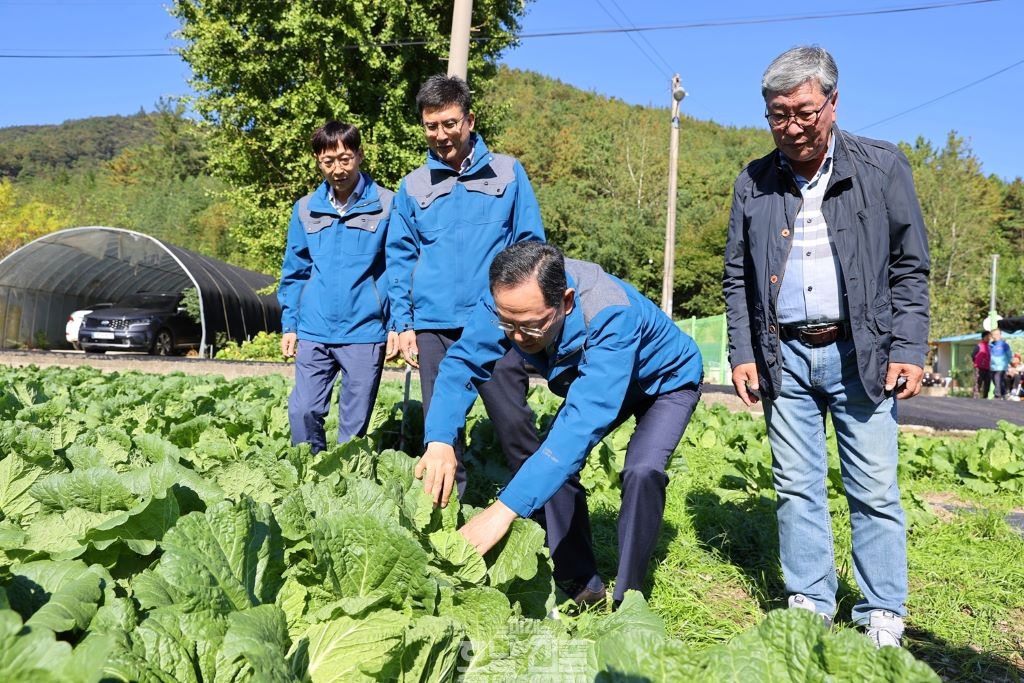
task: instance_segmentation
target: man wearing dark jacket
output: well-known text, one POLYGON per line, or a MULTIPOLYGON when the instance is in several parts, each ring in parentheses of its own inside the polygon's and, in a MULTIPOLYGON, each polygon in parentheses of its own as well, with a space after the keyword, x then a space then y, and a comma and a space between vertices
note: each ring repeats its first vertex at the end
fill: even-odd
POLYGON ((824 414, 830 413, 836 433, 844 487, 851 513, 854 576, 864 596, 852 607, 852 617, 878 646, 900 646, 907 589, 906 525, 897 482, 897 399, 910 399, 920 391, 929 331, 929 260, 926 232, 906 157, 893 145, 844 133, 836 125, 838 70, 830 54, 820 47, 799 47, 782 54, 770 64, 761 81, 767 119, 778 150, 746 166, 735 183, 725 258, 724 279, 733 385, 747 406, 763 397, 776 485, 780 554, 789 606, 816 611, 830 625, 836 606, 837 581, 828 504, 824 414))

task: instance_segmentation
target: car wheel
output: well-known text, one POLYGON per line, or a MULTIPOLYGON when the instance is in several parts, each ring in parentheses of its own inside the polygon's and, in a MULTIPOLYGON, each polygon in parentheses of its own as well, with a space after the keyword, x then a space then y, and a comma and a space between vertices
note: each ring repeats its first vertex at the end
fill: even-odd
POLYGON ((157 333, 152 347, 150 353, 154 355, 168 356, 174 354, 174 342, 172 333, 166 329, 160 329, 157 333))

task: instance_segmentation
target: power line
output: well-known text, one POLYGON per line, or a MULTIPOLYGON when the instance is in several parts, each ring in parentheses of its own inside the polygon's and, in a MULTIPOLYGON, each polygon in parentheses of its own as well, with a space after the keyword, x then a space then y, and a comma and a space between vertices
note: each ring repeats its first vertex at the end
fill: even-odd
POLYGON ((157 53, 112 54, 71 54, 65 55, 43 54, 36 55, 18 54, 0 54, 0 59, 46 59, 50 60, 73 59, 107 59, 169 57, 178 56, 175 52, 159 52, 157 53))
POLYGON ((859 128, 857 132, 860 132, 923 108, 938 101, 958 93, 1021 65, 1024 64, 1024 58, 1012 64, 941 95, 925 102, 867 125, 859 128))
MULTIPOLYGON (((949 2, 940 2, 904 7, 844 11, 775 17, 723 20, 636 27, 615 0, 611 0, 630 26, 623 26, 599 0, 595 1, 618 26, 618 28, 570 30, 520 34, 519 39, 595 35, 625 33, 644 56, 660 71, 663 67, 656 63, 649 53, 634 40, 631 34, 637 33, 671 72, 672 67, 642 34, 650 31, 673 30, 789 22, 924 11, 997 2, 1001 0, 957 0, 949 2)), ((156 52, 133 52, 90 54, 16 54, 0 53, 0 59, 39 59, 54 60, 77 59, 123 59, 181 57, 176 49, 156 52)), ((1024 64, 1022 59, 985 76, 917 105, 859 128, 858 132, 864 131, 928 106, 1024 64)), ((345 45, 341 49, 362 49, 368 47, 388 48, 426 45, 430 40, 410 39, 365 45, 345 45)), ((484 42, 490 39, 487 35, 470 38, 475 42, 484 42)), ((1 0, 0 4, 17 4, 1 0)))
POLYGON ((882 9, 841 11, 778 17, 767 17, 743 19, 716 20, 679 24, 672 24, 627 28, 587 29, 579 29, 523 34, 519 38, 533 38, 575 36, 632 32, 642 32, 732 26, 766 24, 889 14, 924 11, 997 2, 1002 0, 956 0, 958 1, 933 3, 921 5, 882 9))
MULTIPOLYGON (((644 32, 779 23, 925 11, 998 2, 1002 0, 957 0, 948 2, 939 2, 903 7, 842 11, 774 17, 704 21, 691 23, 594 29, 579 29, 519 34, 518 40, 538 38, 578 36, 644 32)), ((0 53, 0 59, 103 59, 145 57, 167 57, 178 56, 176 51, 169 51, 134 54, 46 54, 0 53)), ((385 48, 427 45, 432 41, 425 39, 406 39, 388 42, 356 44, 336 46, 340 49, 356 50, 371 47, 385 48)), ((491 36, 472 36, 472 42, 485 42, 491 40, 491 36)))
MULTIPOLYGON (((671 78, 672 68, 664 58, 642 33, 638 34, 639 38, 648 46, 650 52, 642 47, 633 36, 632 33, 625 33, 629 39, 657 70, 662 70, 666 78, 671 78), (667 70, 663 70, 661 66, 651 57, 651 51, 659 58, 667 70)), ((604 12, 617 24, 622 28, 622 25, 600 0, 595 0, 604 12)), ((614 0, 609 0, 615 7, 630 26, 635 28, 635 26, 622 9, 614 0)))

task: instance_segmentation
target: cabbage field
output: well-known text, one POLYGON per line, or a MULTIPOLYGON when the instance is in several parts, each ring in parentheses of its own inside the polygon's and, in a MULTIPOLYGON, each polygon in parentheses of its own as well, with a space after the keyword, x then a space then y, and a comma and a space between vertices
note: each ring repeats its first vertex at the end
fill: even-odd
MULTIPOLYGON (((507 478, 489 423, 478 405, 467 423, 470 488, 463 502, 435 510, 411 471, 420 444, 422 416, 418 400, 405 404, 399 383, 383 383, 369 436, 316 454, 290 445, 286 407, 290 381, 277 374, 226 381, 223 377, 0 366, 0 681, 162 681, 187 682, 384 681, 858 681, 1019 680, 1024 629, 1024 542, 1005 521, 1024 491, 1020 432, 1011 427, 963 440, 905 436, 903 483, 911 526, 911 615, 907 650, 876 649, 843 619, 856 596, 848 559, 838 558, 844 586, 837 628, 828 633, 804 610, 782 610, 768 456, 761 422, 702 404, 673 459, 665 523, 645 595, 632 591, 617 612, 601 607, 575 615, 555 588, 540 526, 519 519, 505 541, 482 558, 455 530, 491 499, 507 478)), ((629 430, 627 424, 595 449, 582 476, 591 496, 595 541, 604 577, 614 579, 617 473, 629 430)), ((529 397, 541 429, 551 422, 559 402, 540 386, 529 397)), ((842 497, 834 490, 839 552, 848 552, 842 497)))

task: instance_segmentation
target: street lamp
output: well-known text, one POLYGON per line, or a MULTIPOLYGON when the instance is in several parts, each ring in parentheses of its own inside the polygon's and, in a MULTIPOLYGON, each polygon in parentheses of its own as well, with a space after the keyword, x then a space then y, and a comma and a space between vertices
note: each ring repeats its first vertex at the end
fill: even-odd
POLYGON ((666 227, 662 293, 662 310, 671 317, 673 304, 674 264, 675 256, 675 225, 677 182, 677 168, 679 121, 679 106, 688 93, 681 85, 679 74, 675 74, 671 80, 672 96, 672 108, 669 159, 669 174, 666 227))

